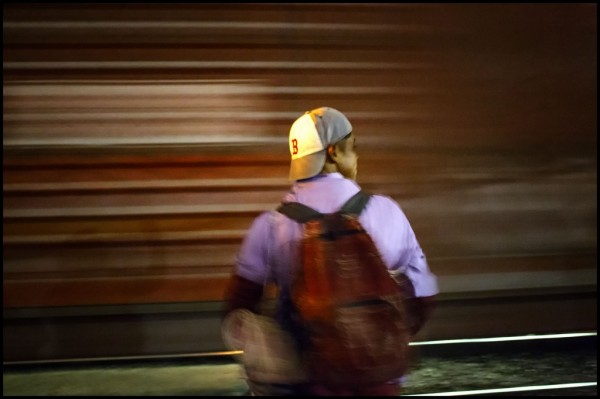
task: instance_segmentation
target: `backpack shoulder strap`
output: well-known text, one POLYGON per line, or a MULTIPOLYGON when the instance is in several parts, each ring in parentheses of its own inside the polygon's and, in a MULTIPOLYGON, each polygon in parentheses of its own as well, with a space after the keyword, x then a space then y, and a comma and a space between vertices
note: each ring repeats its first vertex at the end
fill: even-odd
POLYGON ((276 210, 293 220, 299 223, 305 223, 310 220, 322 218, 323 214, 320 213, 312 208, 297 202, 285 202, 280 205, 276 210))
POLYGON ((359 215, 366 206, 371 196, 371 195, 361 190, 353 196, 344 204, 340 210, 340 213, 344 214, 348 214, 359 215))
MULTIPOLYGON (((284 202, 276 210, 293 220, 299 223, 305 223, 311 220, 322 218, 324 215, 313 209, 303 204, 296 202, 284 202)), ((342 207, 339 212, 343 214, 347 214, 360 215, 370 199, 371 195, 363 191, 359 191, 346 202, 342 207)))

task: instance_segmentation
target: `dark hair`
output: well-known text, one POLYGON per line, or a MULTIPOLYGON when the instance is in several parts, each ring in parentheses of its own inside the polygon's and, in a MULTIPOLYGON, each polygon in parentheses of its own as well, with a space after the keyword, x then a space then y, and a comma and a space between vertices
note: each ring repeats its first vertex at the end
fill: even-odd
POLYGON ((341 139, 335 143, 333 145, 342 144, 344 152, 346 149, 347 141, 350 137, 352 135, 352 131, 349 133, 341 139))

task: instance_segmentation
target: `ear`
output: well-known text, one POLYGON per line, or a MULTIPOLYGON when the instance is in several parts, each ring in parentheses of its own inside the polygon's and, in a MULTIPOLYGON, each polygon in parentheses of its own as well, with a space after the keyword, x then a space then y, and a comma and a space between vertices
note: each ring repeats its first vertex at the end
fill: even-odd
POLYGON ((329 160, 333 163, 335 163, 337 159, 337 155, 338 155, 336 146, 334 145, 329 145, 327 148, 327 155, 329 160))

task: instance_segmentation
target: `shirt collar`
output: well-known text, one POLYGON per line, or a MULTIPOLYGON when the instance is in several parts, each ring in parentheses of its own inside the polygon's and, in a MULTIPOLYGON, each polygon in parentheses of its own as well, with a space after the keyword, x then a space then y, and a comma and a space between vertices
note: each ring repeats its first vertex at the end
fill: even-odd
POLYGON ((298 180, 297 183, 301 183, 310 182, 322 179, 344 179, 344 177, 341 173, 337 172, 331 172, 333 173, 329 173, 319 174, 315 176, 306 179, 298 180))

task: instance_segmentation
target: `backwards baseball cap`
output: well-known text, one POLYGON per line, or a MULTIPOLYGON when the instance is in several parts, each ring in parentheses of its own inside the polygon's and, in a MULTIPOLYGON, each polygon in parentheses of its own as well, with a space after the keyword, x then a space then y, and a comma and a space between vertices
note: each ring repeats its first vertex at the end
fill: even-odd
POLYGON ((327 147, 336 143, 352 132, 352 126, 347 118, 338 110, 328 107, 322 107, 307 112, 300 117, 292 124, 289 135, 289 145, 291 157, 291 163, 289 179, 293 181, 310 178, 320 173, 325 165, 327 147))

